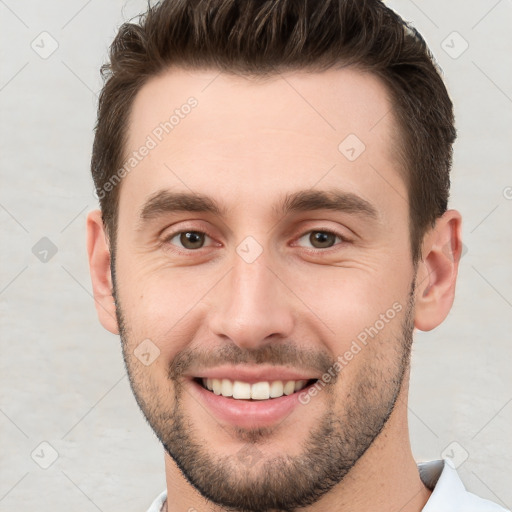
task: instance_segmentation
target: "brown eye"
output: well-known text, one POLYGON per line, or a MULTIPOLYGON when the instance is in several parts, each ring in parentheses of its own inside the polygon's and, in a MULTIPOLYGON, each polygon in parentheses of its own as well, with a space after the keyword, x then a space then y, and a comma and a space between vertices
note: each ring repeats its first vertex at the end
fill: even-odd
POLYGON ((310 240, 313 246, 317 248, 323 248, 330 247, 334 244, 336 239, 336 235, 326 232, 321 231, 317 231, 310 234, 310 240))
POLYGON ((338 239, 343 242, 345 238, 333 232, 326 230, 315 230, 307 233, 302 236, 299 240, 301 240, 307 237, 307 240, 311 247, 318 249, 327 249, 332 247, 336 244, 336 240, 338 239))
POLYGON ((199 231, 184 231, 177 233, 167 240, 171 243, 174 244, 173 240, 178 239, 179 244, 185 249, 190 250, 199 249, 203 246, 205 242, 205 238, 209 236, 199 231))

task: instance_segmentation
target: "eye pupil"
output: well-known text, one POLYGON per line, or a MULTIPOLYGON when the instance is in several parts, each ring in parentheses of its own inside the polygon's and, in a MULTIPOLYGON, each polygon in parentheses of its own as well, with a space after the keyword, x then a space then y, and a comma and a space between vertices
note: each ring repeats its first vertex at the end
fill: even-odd
POLYGON ((202 233, 191 231, 181 233, 180 237, 180 241, 183 245, 185 247, 189 249, 200 248, 204 242, 204 237, 202 233))
POLYGON ((310 240, 313 246, 318 247, 315 244, 319 243, 321 248, 330 247, 334 243, 336 238, 334 234, 322 231, 315 231, 317 232, 312 232, 310 236, 310 240))

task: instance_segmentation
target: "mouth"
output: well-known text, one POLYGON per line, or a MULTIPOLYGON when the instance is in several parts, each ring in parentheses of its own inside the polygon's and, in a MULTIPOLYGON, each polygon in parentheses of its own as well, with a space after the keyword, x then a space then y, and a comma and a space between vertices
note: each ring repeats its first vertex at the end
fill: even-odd
POLYGON ((238 380, 195 377, 193 380, 204 389, 215 395, 234 400, 249 401, 259 401, 272 400, 291 395, 296 394, 313 385, 318 381, 318 379, 300 380, 284 380, 262 381, 251 383, 238 380))
POLYGON ((299 407, 308 407, 301 398, 301 394, 308 393, 310 388, 318 382, 318 378, 307 378, 295 372, 284 369, 274 372, 282 375, 271 375, 272 371, 228 370, 215 369, 208 374, 189 378, 189 392, 221 423, 249 429, 279 425, 299 407), (232 379, 226 377, 228 372, 239 375, 231 375, 232 379), (262 373, 267 373, 267 381, 262 373))

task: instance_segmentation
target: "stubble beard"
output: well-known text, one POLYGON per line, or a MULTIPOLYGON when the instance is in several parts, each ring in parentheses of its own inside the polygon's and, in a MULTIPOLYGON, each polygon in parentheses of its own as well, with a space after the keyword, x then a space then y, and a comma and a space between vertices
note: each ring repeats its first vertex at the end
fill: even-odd
MULTIPOLYGON (((139 407, 167 453, 174 461, 188 482, 205 498, 227 511, 240 512, 267 512, 276 511, 291 512, 315 503, 335 486, 341 482, 380 434, 394 410, 409 364, 414 325, 414 278, 399 335, 374 341, 393 353, 393 360, 387 368, 382 368, 381 359, 371 356, 352 380, 349 399, 338 405, 333 386, 325 388, 326 411, 312 430, 308 438, 302 442, 303 449, 300 455, 292 456, 285 454, 266 459, 257 446, 270 440, 274 427, 250 429, 235 429, 232 435, 245 444, 237 455, 219 455, 205 444, 192 419, 187 416, 183 401, 186 391, 181 380, 174 377, 170 369, 169 376, 174 385, 174 405, 171 410, 162 405, 160 397, 170 398, 140 367, 128 348, 133 352, 134 340, 129 340, 129 331, 118 298, 116 311, 122 344, 123 355, 132 390, 139 407)), ((372 351, 371 343, 362 350, 372 351)))

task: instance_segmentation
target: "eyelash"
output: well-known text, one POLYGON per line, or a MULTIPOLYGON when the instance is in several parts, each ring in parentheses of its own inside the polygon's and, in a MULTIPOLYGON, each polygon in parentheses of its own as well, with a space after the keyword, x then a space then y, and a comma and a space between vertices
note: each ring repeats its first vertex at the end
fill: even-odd
MULTIPOLYGON (((335 249, 338 245, 351 242, 348 238, 330 229, 325 228, 318 228, 314 229, 310 229, 297 238, 298 241, 305 236, 312 233, 323 233, 335 236, 341 240, 341 242, 330 247, 324 248, 304 247, 307 251, 317 253, 324 253, 335 249)), ((172 233, 165 237, 163 243, 176 247, 171 242, 172 239, 183 233, 191 232, 205 235, 212 240, 215 238, 207 231, 194 229, 183 229, 172 233)), ((198 252, 206 247, 201 247, 197 249, 173 248, 176 252, 187 253, 198 252)))

